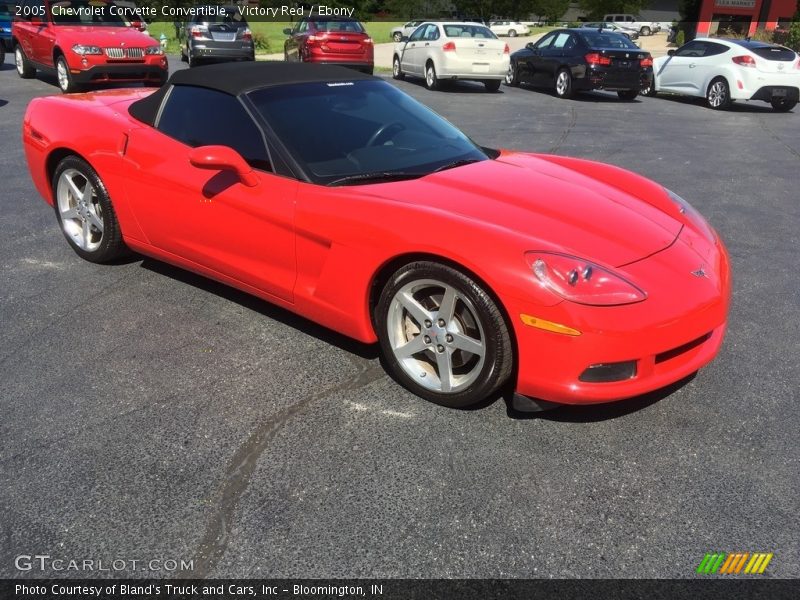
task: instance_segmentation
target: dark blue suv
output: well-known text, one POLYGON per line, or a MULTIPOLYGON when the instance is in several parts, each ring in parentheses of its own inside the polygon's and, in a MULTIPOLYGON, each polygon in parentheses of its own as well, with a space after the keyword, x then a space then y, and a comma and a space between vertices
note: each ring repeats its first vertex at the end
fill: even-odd
POLYGON ((11 50, 11 29, 12 15, 16 5, 5 3, 0 0, 0 55, 4 55, 4 50, 11 50))

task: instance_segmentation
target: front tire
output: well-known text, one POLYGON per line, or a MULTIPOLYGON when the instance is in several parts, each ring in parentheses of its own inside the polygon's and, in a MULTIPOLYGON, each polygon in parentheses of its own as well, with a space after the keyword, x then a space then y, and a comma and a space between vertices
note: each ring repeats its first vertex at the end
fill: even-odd
POLYGON ((729 108, 732 103, 729 86, 726 80, 722 77, 716 77, 709 85, 706 95, 706 100, 709 107, 715 110, 723 110, 729 108))
POLYGON ((653 79, 650 79, 648 83, 644 86, 642 88, 640 93, 645 96, 652 97, 657 96, 657 92, 655 88, 655 84, 653 79))
POLYGON ((520 86, 518 67, 514 61, 510 61, 509 68, 505 78, 505 84, 509 86, 516 87, 520 86))
POLYGON ((401 64, 399 56, 395 55, 393 59, 393 68, 392 73, 393 79, 398 80, 402 80, 405 76, 402 71, 401 64))
POLYGON ((618 96, 621 100, 629 101, 633 101, 639 94, 639 90, 635 89, 630 90, 621 90, 617 92, 618 96))
POLYGON ((508 36, 511 37, 516 37, 517 35, 517 34, 516 30, 512 29, 510 29, 508 33, 508 36))
POLYGON ((402 38, 402 33, 398 32, 397 32, 393 34, 393 40, 396 44, 397 43, 401 42, 402 38))
POLYGON ((103 183, 94 169, 84 160, 75 156, 69 156, 60 161, 53 175, 52 186, 54 193, 54 207, 58 222, 66 239, 75 252, 85 260, 96 263, 108 262, 124 254, 125 248, 120 228, 109 196, 103 183))
POLYGON ((414 393, 434 403, 449 407, 460 408, 476 404, 489 397, 508 381, 513 368, 513 350, 506 323, 497 305, 489 294, 470 277, 451 267, 429 261, 420 261, 404 266, 393 275, 382 291, 375 313, 375 319, 381 351, 390 372, 402 385, 414 393))
POLYGON ((792 110, 797 104, 798 100, 791 99, 785 98, 772 98, 770 102, 773 109, 777 112, 787 112, 792 110))
POLYGON ((80 91, 80 85, 75 82, 70 71, 70 69, 65 57, 62 55, 58 55, 55 62, 57 80, 59 87, 64 94, 71 93, 80 91))
POLYGON ((427 88, 432 91, 439 89, 440 85, 433 62, 429 61, 426 66, 425 71, 425 83, 427 88))
POLYGON ((496 92, 500 89, 501 82, 500 80, 484 80, 483 83, 487 92, 496 92))
POLYGON ((643 36, 647 36, 651 35, 651 31, 650 27, 646 26, 643 26, 640 31, 640 35, 643 36))
POLYGON ((17 72, 20 78, 27 79, 33 78, 36 73, 36 69, 32 66, 30 64, 23 50, 18 43, 15 47, 15 64, 17 72))
POLYGON ((562 68, 556 76, 555 87, 555 92, 558 97, 564 99, 568 99, 572 97, 574 93, 572 77, 571 72, 566 68, 562 68))

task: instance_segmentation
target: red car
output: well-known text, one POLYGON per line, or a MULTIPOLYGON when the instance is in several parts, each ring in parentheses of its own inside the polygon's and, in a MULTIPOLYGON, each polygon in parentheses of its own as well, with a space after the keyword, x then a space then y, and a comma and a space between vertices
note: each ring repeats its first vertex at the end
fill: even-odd
POLYGON ((38 69, 55 73, 60 89, 66 93, 78 91, 86 84, 117 82, 142 82, 147 85, 160 86, 166 81, 168 74, 167 58, 158 42, 148 35, 130 26, 131 22, 120 15, 121 9, 113 1, 91 0, 26 0, 21 3, 20 16, 15 17, 12 27, 12 36, 17 72, 22 79, 34 77, 38 69))
POLYGON ((289 37, 285 42, 285 60, 346 66, 370 74, 374 71, 374 50, 373 41, 366 32, 362 24, 358 20, 338 17, 311 16, 302 19, 296 23, 293 29, 288 28, 283 30, 289 37))
POLYGON ((731 283, 727 251, 716 233, 686 201, 657 183, 614 166, 566 157, 494 150, 479 147, 449 123, 384 80, 338 67, 279 62, 218 65, 178 71, 160 91, 118 90, 32 100, 23 124, 24 147, 33 182, 54 211, 68 242, 81 257, 96 262, 110 261, 128 248, 237 287, 362 342, 378 342, 391 375, 418 395, 445 406, 472 405, 503 391, 514 391, 515 407, 536 408, 544 401, 578 404, 609 401, 642 394, 684 378, 712 360, 721 346, 726 325, 731 283))

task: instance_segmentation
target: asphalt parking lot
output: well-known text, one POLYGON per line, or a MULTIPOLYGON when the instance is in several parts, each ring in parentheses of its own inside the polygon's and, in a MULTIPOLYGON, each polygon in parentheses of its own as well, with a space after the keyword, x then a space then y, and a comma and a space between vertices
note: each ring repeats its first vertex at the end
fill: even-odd
POLYGON ((691 201, 719 231, 732 256, 735 288, 727 338, 719 358, 694 378, 663 392, 608 406, 560 409, 528 418, 511 414, 502 400, 473 412, 450 410, 427 403, 403 390, 383 372, 374 347, 363 346, 238 292, 152 260, 137 258, 111 267, 85 263, 71 251, 28 176, 20 141, 21 117, 30 98, 59 92, 51 79, 19 80, 8 56, 0 76, 0 368, 0 577, 75 576, 87 573, 21 572, 14 567, 15 556, 41 553, 64 559, 194 560, 193 577, 691 577, 706 551, 774 552, 766 577, 800 577, 800 369, 800 297, 796 275, 800 244, 800 113, 777 114, 762 102, 715 113, 693 100, 646 98, 625 104, 612 94, 594 93, 566 102, 547 92, 503 87, 497 95, 469 83, 430 93, 417 81, 397 85, 448 118, 482 145, 570 155, 611 162, 659 181, 691 201))

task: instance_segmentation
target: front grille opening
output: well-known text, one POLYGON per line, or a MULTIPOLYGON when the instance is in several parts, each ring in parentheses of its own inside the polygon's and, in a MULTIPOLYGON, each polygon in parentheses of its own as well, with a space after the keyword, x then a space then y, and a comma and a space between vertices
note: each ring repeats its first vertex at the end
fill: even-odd
POLYGON ((587 367, 579 377, 579 380, 584 382, 601 383, 627 380, 636 376, 636 361, 627 361, 623 362, 595 364, 587 367))
POLYGON ((656 355, 655 362, 657 364, 673 359, 701 345, 711 337, 712 333, 710 332, 694 340, 680 346, 656 355))

